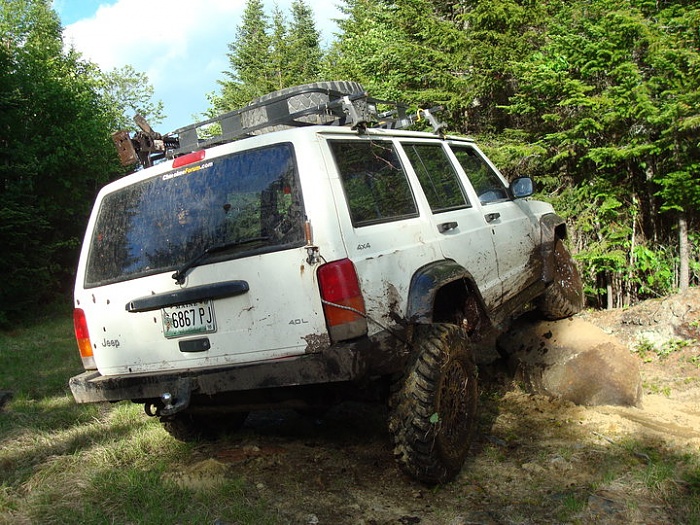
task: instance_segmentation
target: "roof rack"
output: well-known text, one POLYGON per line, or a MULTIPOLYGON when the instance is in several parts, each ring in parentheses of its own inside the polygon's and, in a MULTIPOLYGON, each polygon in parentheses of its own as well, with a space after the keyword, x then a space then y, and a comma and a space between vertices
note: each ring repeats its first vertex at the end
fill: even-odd
POLYGON ((321 82, 288 88, 260 97, 243 108, 206 120, 180 128, 163 136, 154 132, 140 116, 134 117, 141 130, 130 141, 127 132, 118 132, 112 135, 124 165, 132 164, 138 160, 145 167, 152 165, 155 160, 166 157, 171 158, 194 151, 252 136, 289 128, 313 125, 348 126, 361 132, 368 128, 405 129, 424 117, 432 125, 435 132, 440 134, 444 125, 436 120, 433 114, 443 108, 438 107, 409 114, 407 105, 370 97, 360 84, 353 82, 336 81, 332 82, 321 82))

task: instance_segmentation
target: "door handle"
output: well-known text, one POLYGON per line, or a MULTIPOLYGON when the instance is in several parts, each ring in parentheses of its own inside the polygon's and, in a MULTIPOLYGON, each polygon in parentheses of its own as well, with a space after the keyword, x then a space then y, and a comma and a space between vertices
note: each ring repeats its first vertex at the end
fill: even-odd
POLYGON ((456 222, 446 222, 438 225, 438 230, 440 233, 444 233, 450 230, 456 229, 458 227, 458 223, 456 222))
POLYGON ((486 222, 490 223, 500 218, 500 213, 496 212, 494 213, 489 213, 485 215, 485 218, 486 222))

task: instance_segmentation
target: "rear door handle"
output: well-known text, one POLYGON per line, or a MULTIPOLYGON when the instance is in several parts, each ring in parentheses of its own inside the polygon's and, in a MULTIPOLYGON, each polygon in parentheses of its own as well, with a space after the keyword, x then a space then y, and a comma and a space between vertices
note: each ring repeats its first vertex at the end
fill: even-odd
POLYGON ((456 229, 458 227, 458 223, 456 222, 446 222, 438 225, 438 229, 440 233, 444 233, 450 230, 456 229))
POLYGON ((496 212, 494 213, 489 213, 485 215, 485 218, 486 222, 490 223, 500 218, 500 213, 496 212))

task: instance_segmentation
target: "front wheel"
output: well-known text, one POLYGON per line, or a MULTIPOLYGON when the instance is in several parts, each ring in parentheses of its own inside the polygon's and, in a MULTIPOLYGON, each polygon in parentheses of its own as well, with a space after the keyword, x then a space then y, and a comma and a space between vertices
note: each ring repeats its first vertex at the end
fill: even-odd
POLYGON ((572 316, 582 310, 584 297, 581 278, 575 262, 561 239, 557 238, 554 246, 553 261, 554 265, 553 280, 542 296, 537 299, 536 305, 547 320, 557 320, 572 316))
POLYGON ((454 478, 460 471, 470 447, 477 422, 478 391, 476 366, 473 359, 466 332, 458 326, 449 324, 433 324, 416 326, 414 344, 415 359, 395 388, 390 400, 389 428, 394 440, 394 453, 400 469, 422 482, 432 484, 444 483, 454 478))

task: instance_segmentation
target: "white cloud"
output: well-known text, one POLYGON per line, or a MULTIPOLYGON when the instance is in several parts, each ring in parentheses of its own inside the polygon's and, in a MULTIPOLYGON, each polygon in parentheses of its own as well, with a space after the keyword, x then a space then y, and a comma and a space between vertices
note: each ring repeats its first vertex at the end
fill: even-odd
POLYGON ((193 52, 192 46, 200 40, 208 40, 211 35, 216 34, 229 39, 221 42, 221 50, 225 52, 227 42, 233 39, 233 30, 237 25, 244 8, 245 0, 228 1, 220 0, 200 0, 196 3, 189 0, 171 0, 167 3, 139 0, 119 0, 116 4, 100 6, 93 17, 81 20, 66 27, 64 34, 67 43, 75 46, 85 57, 107 70, 129 64, 137 68, 145 65, 162 69, 171 61, 183 58, 193 52), (226 25, 232 28, 230 35, 225 34, 226 25))
MULTIPOLYGON (((193 114, 204 112, 208 105, 205 94, 218 90, 217 81, 223 78, 222 71, 228 68, 227 54, 229 43, 233 41, 245 8, 246 0, 172 0, 164 3, 152 0, 118 0, 110 5, 100 5, 94 15, 65 26, 64 41, 82 54, 84 58, 97 64, 102 70, 107 71, 127 65, 147 74, 155 92, 155 98, 163 100, 168 118, 164 126, 168 131, 190 123, 193 114)), ((332 40, 335 27, 331 19, 341 16, 334 3, 326 1, 322 4, 312 6, 323 42, 332 40)), ((293 0, 278 0, 279 7, 288 13, 293 0)), ((266 12, 270 15, 274 6, 273 0, 265 4, 266 12)), ((60 7, 62 0, 54 0, 54 5, 60 7)))

